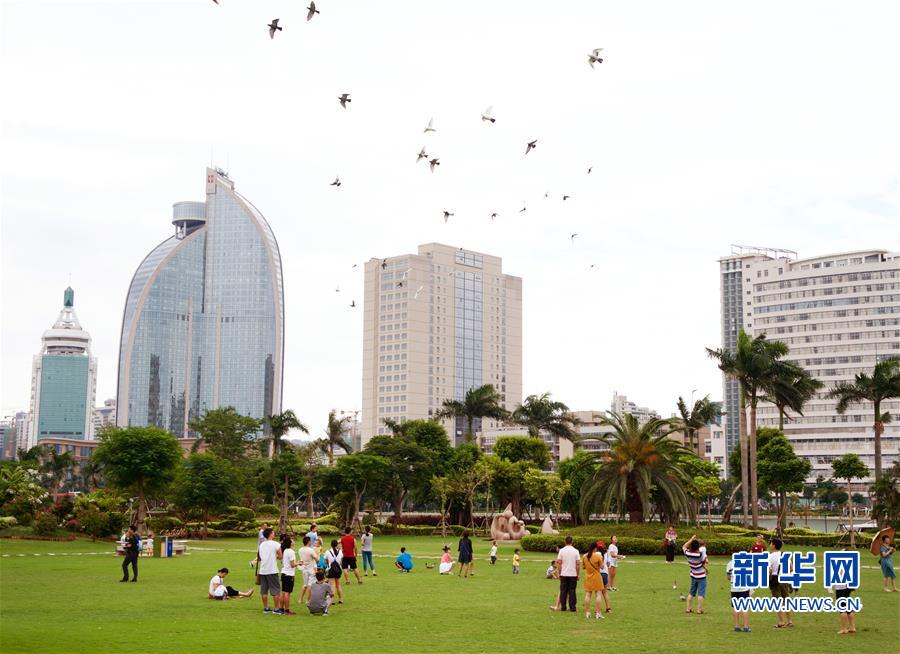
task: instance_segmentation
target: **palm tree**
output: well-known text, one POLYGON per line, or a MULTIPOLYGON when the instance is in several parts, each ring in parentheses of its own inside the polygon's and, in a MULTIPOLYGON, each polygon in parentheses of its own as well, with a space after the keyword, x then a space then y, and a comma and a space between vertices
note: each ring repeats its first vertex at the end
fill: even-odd
POLYGON ((583 484, 580 511, 587 518, 595 507, 606 513, 613 504, 628 511, 630 522, 643 522, 643 515, 649 512, 652 493, 657 492, 673 512, 688 512, 690 501, 686 489, 690 489, 692 481, 677 463, 677 455, 687 450, 668 436, 676 428, 671 420, 653 418, 642 425, 633 415, 608 412, 598 422, 613 429, 613 433, 584 438, 606 442, 611 449, 595 453, 598 464, 597 471, 583 484))
POLYGON ((350 445, 345 441, 344 436, 348 423, 353 419, 349 415, 338 419, 335 410, 330 410, 324 438, 322 442, 327 450, 329 466, 334 466, 334 451, 336 446, 342 448, 347 454, 353 450, 350 445))
POLYGON ((41 471, 49 475, 51 483, 51 492, 55 497, 59 492, 61 487, 66 478, 69 471, 74 467, 75 461, 72 452, 68 451, 60 453, 54 446, 48 446, 43 449, 42 456, 41 471))
POLYGON ((510 422, 522 425, 527 428, 530 437, 540 437, 541 430, 557 438, 568 440, 574 443, 580 439, 579 433, 576 429, 580 423, 579 419, 570 413, 568 406, 561 402, 553 401, 549 392, 545 392, 541 395, 531 395, 518 407, 511 413, 510 422))
POLYGON ((830 390, 828 397, 839 400, 836 406, 837 413, 843 414, 852 403, 872 402, 874 411, 875 482, 880 481, 882 474, 882 455, 881 438, 886 424, 893 419, 889 412, 881 413, 881 405, 883 401, 900 397, 900 358, 894 357, 876 363, 872 375, 860 373, 855 376, 854 382, 839 382, 830 390))
MULTIPOLYGON (((711 401, 708 395, 696 401, 690 411, 682 397, 678 398, 677 407, 681 417, 675 423, 678 430, 683 432, 686 436, 688 448, 694 451, 694 437, 698 431, 722 414, 722 402, 711 401)), ((699 448, 701 444, 697 438, 697 455, 700 456, 699 448)))
POLYGON ((707 349, 708 356, 718 360, 720 370, 740 384, 741 412, 749 411, 748 423, 740 422, 741 432, 742 492, 745 527, 748 521, 747 491, 748 487, 753 529, 758 528, 758 509, 756 427, 756 412, 758 404, 766 389, 772 388, 773 380, 785 374, 785 368, 794 365, 781 360, 790 350, 782 341, 769 341, 764 333, 752 338, 742 329, 738 335, 735 352, 723 349, 707 349))
POLYGON ((93 492, 98 488, 102 470, 100 464, 91 457, 81 461, 79 465, 79 473, 85 488, 89 492, 93 492))
POLYGON ((437 411, 436 417, 440 419, 445 418, 465 418, 467 425, 465 440, 470 441, 474 439, 473 424, 475 419, 489 418, 497 420, 503 420, 507 418, 508 414, 501 404, 502 398, 493 385, 487 384, 479 387, 470 388, 462 401, 448 399, 443 401, 442 408, 437 411))
POLYGON ((775 405, 779 414, 779 430, 783 431, 785 418, 789 409, 802 416, 802 408, 825 385, 820 381, 814 378, 804 368, 784 361, 777 375, 773 376, 760 399, 775 405))
POLYGON ((265 418, 264 422, 270 433, 268 438, 269 442, 269 456, 274 459, 274 456, 285 449, 285 445, 284 436, 292 429, 297 429, 307 434, 309 433, 308 428, 300 421, 292 410, 287 410, 281 413, 272 415, 265 418))

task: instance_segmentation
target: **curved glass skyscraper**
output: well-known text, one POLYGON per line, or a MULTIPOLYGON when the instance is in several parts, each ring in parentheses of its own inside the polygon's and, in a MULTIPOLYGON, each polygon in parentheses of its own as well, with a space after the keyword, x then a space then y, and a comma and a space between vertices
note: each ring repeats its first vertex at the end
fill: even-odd
POLYGON ((159 426, 179 437, 190 436, 188 424, 214 407, 233 406, 242 414, 260 418, 281 411, 283 370, 284 304, 280 251, 273 233, 260 212, 234 189, 234 183, 219 169, 206 169, 206 202, 177 202, 173 208, 174 235, 157 246, 140 264, 131 282, 126 301, 120 340, 117 425, 159 426))

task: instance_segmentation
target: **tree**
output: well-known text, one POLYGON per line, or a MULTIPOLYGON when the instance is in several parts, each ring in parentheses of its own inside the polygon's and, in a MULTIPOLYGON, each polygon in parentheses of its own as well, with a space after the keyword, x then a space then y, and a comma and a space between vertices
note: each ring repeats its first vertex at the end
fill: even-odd
POLYGON ((349 415, 341 418, 337 418, 335 409, 329 412, 325 433, 324 444, 327 448, 329 466, 334 466, 334 455, 335 447, 339 447, 349 454, 352 450, 351 446, 345 441, 344 436, 347 426, 352 419, 349 415))
MULTIPOLYGON (((684 450, 675 454, 675 463, 691 482, 686 489, 692 500, 690 508, 691 519, 699 528, 700 524, 700 501, 705 497, 719 494, 719 474, 720 470, 717 464, 701 458, 692 451, 684 450), (705 492, 712 488, 713 480, 715 484, 715 490, 711 492, 705 492)), ((661 514, 665 513, 667 520, 671 522, 679 522, 679 517, 677 513, 664 497, 659 498, 661 514)))
MULTIPOLYGON (((17 503, 30 514, 36 509, 47 496, 47 492, 38 482, 38 474, 34 469, 22 466, 13 467, 0 469, 0 506, 5 506, 11 503, 17 503)), ((9 515, 4 511, 2 515, 9 515)))
MULTIPOLYGON (((711 401, 708 395, 694 402, 693 407, 689 410, 683 398, 679 396, 677 404, 680 419, 676 419, 676 428, 684 434, 686 439, 688 448, 694 451, 694 438, 699 430, 722 415, 722 403, 711 401)), ((700 456, 699 448, 700 444, 698 437, 696 454, 700 456)))
POLYGON ((470 441, 474 440, 473 424, 475 419, 491 418, 497 420, 504 420, 508 414, 501 404, 502 398, 493 385, 487 384, 479 387, 470 388, 466 393, 462 401, 447 399, 443 401, 442 408, 437 411, 436 416, 440 418, 465 418, 467 427, 465 434, 465 440, 470 441))
POLYGON ((855 376, 854 382, 838 382, 827 395, 831 398, 838 399, 836 407, 838 413, 842 414, 853 404, 867 402, 873 403, 874 417, 875 482, 882 478, 882 444, 881 439, 886 424, 892 420, 891 413, 881 413, 881 405, 884 401, 900 397, 900 358, 894 357, 876 363, 872 375, 860 373, 855 376))
POLYGON ((387 463, 388 469, 384 484, 394 510, 393 522, 396 526, 401 522, 403 505, 408 495, 413 491, 430 484, 432 473, 431 459, 428 452, 411 438, 402 436, 395 437, 382 435, 371 438, 364 449, 366 454, 382 457, 387 463))
POLYGON ((269 431, 269 450, 270 458, 274 458, 276 454, 284 450, 285 446, 284 438, 291 429, 297 429, 305 434, 309 433, 308 428, 301 422, 292 410, 287 410, 279 414, 275 414, 267 417, 264 421, 269 431))
POLYGON ((869 476, 869 469, 855 453, 848 453, 841 457, 832 461, 832 468, 834 472, 834 478, 841 479, 847 480, 848 511, 851 540, 851 548, 855 548, 855 533, 853 527, 853 508, 850 502, 852 495, 852 479, 861 479, 869 476))
POLYGON ((811 470, 811 464, 807 459, 797 456, 790 442, 781 432, 777 432, 759 449, 759 475, 760 485, 775 493, 779 498, 778 527, 779 532, 783 532, 785 527, 787 507, 787 492, 799 492, 803 490, 805 481, 811 470))
POLYGON ((357 453, 344 456, 339 458, 335 466, 335 472, 342 488, 352 493, 352 515, 346 515, 346 522, 348 526, 358 525, 361 502, 370 485, 375 486, 388 474, 389 464, 384 458, 363 453, 357 453))
POLYGON ((492 483, 495 467, 486 459, 490 457, 480 457, 470 467, 457 469, 450 476, 453 492, 464 498, 465 507, 469 516, 469 528, 474 531, 475 526, 474 519, 474 499, 480 491, 492 483))
POLYGON ((321 466, 319 462, 319 453, 322 449, 320 443, 316 441, 311 441, 297 447, 296 451, 302 465, 302 476, 306 484, 307 504, 307 517, 312 519, 314 515, 314 495, 317 487, 320 481, 321 466))
POLYGON ((761 399, 775 405, 779 414, 779 430, 783 431, 785 418, 789 409, 802 416, 803 406, 825 385, 820 381, 814 378, 802 367, 786 362, 769 381, 761 399))
POLYGON ((709 476, 698 476, 693 479, 696 492, 700 497, 706 497, 707 505, 707 513, 708 525, 711 525, 711 506, 712 496, 718 495, 721 489, 720 484, 720 480, 718 476, 713 477, 709 476))
POLYGON ((546 513, 546 506, 549 505, 554 512, 554 516, 558 515, 560 501, 568 485, 556 474, 543 472, 534 468, 530 468, 525 471, 524 478, 524 485, 527 496, 539 505, 540 513, 537 517, 546 513))
POLYGON ((146 499, 162 491, 174 477, 182 457, 182 450, 177 441, 169 432, 154 426, 142 427, 107 427, 99 433, 100 444, 92 455, 102 467, 108 484, 116 488, 137 492, 138 504, 135 522, 139 530, 143 533, 146 499))
POLYGON ((587 519, 593 510, 598 508, 606 513, 613 504, 628 511, 630 522, 642 522, 649 509, 651 493, 654 486, 674 511, 688 511, 689 505, 686 487, 692 482, 677 464, 676 457, 686 449, 667 436, 673 431, 672 421, 654 418, 641 425, 633 415, 627 413, 621 416, 614 412, 608 412, 600 421, 601 425, 612 427, 613 433, 589 438, 607 443, 611 449, 594 453, 599 466, 583 487, 580 507, 583 519, 587 519))
POLYGON ((235 465, 240 465, 246 457, 249 449, 256 439, 258 433, 262 427, 262 421, 251 417, 239 414, 234 407, 228 406, 207 411, 203 418, 190 423, 190 429, 199 435, 192 448, 192 452, 197 452, 204 442, 209 452, 226 460, 235 465))
POLYGON ((561 499, 561 507, 570 513, 575 524, 579 525, 582 521, 580 509, 580 503, 582 488, 595 472, 597 467, 597 462, 594 454, 582 449, 578 449, 571 458, 561 461, 558 466, 558 473, 561 479, 568 485, 561 499))
POLYGON ((238 494, 239 476, 233 464, 225 459, 209 453, 193 453, 185 460, 172 485, 172 498, 176 505, 186 510, 199 512, 204 523, 203 532, 205 538, 208 534, 209 513, 222 511, 234 501, 238 494))
MULTIPOLYGON (((742 329, 738 335, 735 353, 724 349, 707 349, 708 356, 719 361, 719 370, 739 383, 742 413, 749 410, 748 426, 749 438, 744 437, 745 425, 741 421, 741 453, 742 457, 741 476, 743 489, 748 489, 753 529, 758 528, 757 450, 756 419, 757 405, 765 391, 770 388, 774 379, 784 375, 784 367, 794 365, 781 360, 790 350, 782 341, 769 341, 764 333, 752 338, 742 329)), ((748 511, 747 502, 748 492, 743 492, 744 526, 747 526, 748 511)))
POLYGON ((529 395, 524 402, 512 412, 509 422, 527 427, 528 435, 535 438, 540 437, 542 430, 554 438, 567 440, 574 443, 578 442, 580 437, 577 428, 580 422, 577 418, 570 413, 568 406, 561 402, 552 400, 550 392, 546 392, 541 395, 529 395))
POLYGON ((432 472, 436 475, 445 475, 448 469, 451 456, 454 451, 450 444, 447 432, 443 425, 435 420, 411 420, 403 423, 406 435, 418 445, 426 450, 431 459, 432 472))
POLYGON ((102 468, 99 463, 92 457, 82 460, 79 464, 79 473, 81 477, 83 486, 87 492, 92 493, 100 486, 100 481, 102 474, 102 468))
POLYGON ((542 470, 549 470, 551 458, 548 445, 541 437, 503 436, 498 438, 493 448, 493 454, 503 459, 513 462, 525 461, 530 463, 542 470))
POLYGON ((896 463, 887 470, 881 479, 874 484, 871 489, 873 500, 872 515, 881 527, 889 526, 900 527, 900 478, 900 463, 896 463))
POLYGON ((42 459, 40 470, 49 476, 51 487, 51 493, 54 497, 58 495, 62 485, 65 481, 68 474, 73 468, 75 464, 74 456, 71 451, 60 452, 53 446, 45 446, 42 451, 42 459))
POLYGON ((287 533, 288 527, 288 519, 289 503, 292 487, 300 487, 304 480, 304 461, 293 449, 284 449, 271 460, 271 476, 273 481, 277 481, 278 486, 275 490, 275 495, 279 500, 279 533, 287 533))
POLYGON ((433 476, 431 482, 434 493, 440 498, 441 518, 439 525, 441 529, 441 534, 442 538, 446 538, 446 532, 447 522, 446 518, 448 506, 448 500, 453 491, 453 485, 451 480, 445 476, 433 476))
POLYGON ((512 511, 517 516, 522 516, 522 502, 527 492, 525 482, 526 473, 530 470, 537 470, 531 461, 525 460, 514 462, 493 455, 484 457, 481 461, 489 467, 490 471, 489 475, 492 492, 501 506, 507 503, 511 504, 512 511))
POLYGON ((21 465, 31 465, 34 467, 38 467, 41 462, 41 457, 43 450, 43 446, 37 445, 28 449, 18 448, 17 451, 16 457, 21 465))

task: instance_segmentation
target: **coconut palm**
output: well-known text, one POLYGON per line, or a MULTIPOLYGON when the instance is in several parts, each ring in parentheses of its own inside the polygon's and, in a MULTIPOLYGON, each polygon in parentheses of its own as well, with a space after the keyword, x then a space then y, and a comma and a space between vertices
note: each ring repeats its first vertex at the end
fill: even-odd
POLYGON ((321 441, 328 455, 329 466, 334 466, 334 455, 335 447, 339 447, 347 453, 353 452, 350 444, 343 438, 348 425, 351 421, 352 417, 348 415, 338 419, 335 410, 331 410, 328 416, 328 420, 324 437, 321 441))
MULTIPOLYGON (((785 368, 794 365, 782 360, 789 352, 788 346, 781 341, 768 341, 765 334, 752 337, 742 330, 738 334, 737 345, 734 352, 724 349, 707 349, 708 356, 717 360, 721 371, 738 382, 740 387, 741 411, 750 413, 746 425, 741 421, 741 447, 742 489, 749 489, 750 508, 753 528, 758 528, 758 507, 756 433, 756 412, 758 404, 766 389, 771 388, 774 379, 786 374, 785 368)), ((745 527, 748 521, 747 492, 742 491, 745 527)))
POLYGON ((502 397, 490 383, 479 387, 470 388, 462 401, 448 399, 443 401, 442 408, 437 411, 436 417, 440 419, 447 418, 462 418, 466 420, 467 428, 465 434, 465 440, 469 441, 474 440, 473 425, 475 419, 489 418, 497 420, 505 420, 509 413, 501 406, 502 397))
POLYGON ((761 400, 775 405, 779 414, 779 430, 783 431, 785 418, 789 409, 802 416, 802 408, 825 385, 820 381, 814 378, 804 368, 784 361, 777 374, 772 377, 764 391, 761 400))
POLYGON ((609 449, 594 453, 598 466, 582 488, 580 509, 585 519, 595 508, 606 513, 613 505, 628 512, 630 522, 643 522, 644 514, 649 513, 652 493, 657 493, 673 512, 687 512, 691 503, 688 494, 692 481, 677 462, 678 455, 687 449, 668 436, 676 427, 671 420, 653 418, 642 425, 633 415, 608 412, 599 420, 600 424, 611 427, 613 432, 597 436, 583 437, 587 440, 599 440, 609 445, 609 449))
POLYGON ((842 415, 852 404, 868 402, 873 403, 874 418, 875 479, 876 483, 882 478, 882 451, 881 438, 886 424, 893 420, 889 412, 881 413, 881 405, 883 401, 900 397, 900 358, 894 357, 876 363, 871 376, 865 373, 857 374, 853 382, 838 382, 829 392, 828 396, 833 399, 839 399, 835 409, 842 415))
POLYGON ((509 422, 525 426, 530 437, 540 437, 540 432, 543 431, 555 437, 575 442, 579 440, 580 436, 576 428, 580 423, 579 419, 570 413, 568 406, 561 402, 553 401, 549 392, 545 392, 541 395, 531 395, 518 407, 513 411, 509 422))
POLYGON ((287 447, 284 438, 291 429, 297 429, 304 433, 309 434, 308 428, 301 422, 292 410, 287 410, 281 413, 272 415, 265 418, 264 422, 268 429, 269 451, 270 458, 274 458, 276 454, 282 451, 287 447))
MULTIPOLYGON (((677 430, 683 432, 686 438, 688 448, 694 451, 694 438, 699 430, 722 414, 722 402, 711 401, 708 395, 694 402, 693 407, 689 410, 683 398, 679 396, 677 406, 680 416, 675 423, 677 430)), ((698 437, 696 452, 700 457, 699 448, 700 444, 698 437)))
POLYGON ((41 471, 49 476, 51 487, 51 494, 55 496, 59 493, 62 486, 65 481, 68 474, 73 468, 75 464, 74 455, 69 451, 59 453, 55 447, 51 446, 45 446, 42 453, 41 471))

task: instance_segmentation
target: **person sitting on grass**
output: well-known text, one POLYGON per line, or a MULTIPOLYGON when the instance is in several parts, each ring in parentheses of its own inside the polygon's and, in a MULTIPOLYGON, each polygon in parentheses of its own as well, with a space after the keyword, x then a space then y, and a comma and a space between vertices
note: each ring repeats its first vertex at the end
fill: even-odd
POLYGON ((225 577, 230 573, 228 567, 223 567, 212 577, 209 583, 208 595, 208 599, 224 600, 234 597, 244 598, 252 596, 253 589, 246 592, 240 592, 231 587, 224 584, 225 577))
POLYGON ((446 544, 443 548, 443 553, 439 568, 439 574, 443 575, 447 575, 451 574, 454 563, 452 556, 450 553, 450 547, 446 544))
POLYGON ((559 573, 556 560, 553 560, 546 570, 546 579, 558 579, 559 573))
MULTIPOLYGON (((727 563, 726 570, 726 576, 730 583, 731 592, 730 595, 733 600, 737 598, 749 598, 750 594, 750 588, 746 586, 737 585, 733 574, 734 562, 733 558, 727 563)), ((749 621, 749 611, 738 611, 733 608, 734 628, 734 632, 750 632, 749 621), (742 619, 743 623, 743 630, 740 625, 742 619)), ((741 554, 747 554, 742 551, 741 554)))
POLYGON ((407 573, 411 572, 413 565, 412 555, 407 552, 405 547, 400 547, 400 553, 395 560, 395 566, 399 571, 407 573))
POLYGON ((316 581, 310 588, 310 598, 307 604, 310 614, 328 616, 328 611, 333 599, 333 592, 331 586, 325 579, 325 575, 322 570, 318 570, 315 575, 316 581))

